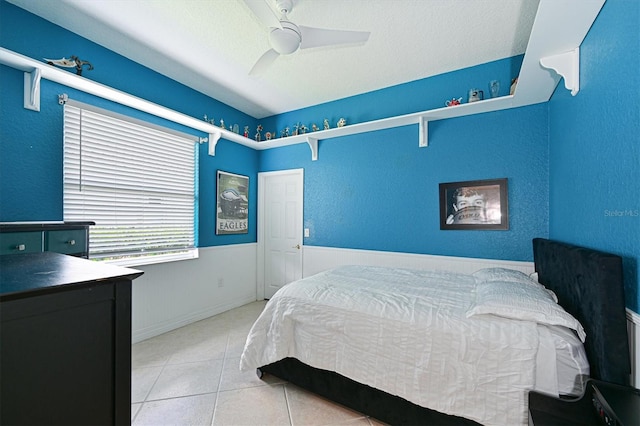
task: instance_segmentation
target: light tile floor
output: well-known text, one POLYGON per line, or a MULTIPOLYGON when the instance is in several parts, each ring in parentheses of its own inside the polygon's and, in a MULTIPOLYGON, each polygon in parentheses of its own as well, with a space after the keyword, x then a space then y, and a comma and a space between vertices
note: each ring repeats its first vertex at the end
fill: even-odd
POLYGON ((378 426, 382 424, 359 413, 333 403, 267 374, 260 381, 254 372, 239 372, 239 361, 249 329, 264 307, 265 302, 255 302, 135 344, 132 350, 132 393, 131 420, 133 425, 187 425, 191 426, 210 425, 347 425, 378 426))

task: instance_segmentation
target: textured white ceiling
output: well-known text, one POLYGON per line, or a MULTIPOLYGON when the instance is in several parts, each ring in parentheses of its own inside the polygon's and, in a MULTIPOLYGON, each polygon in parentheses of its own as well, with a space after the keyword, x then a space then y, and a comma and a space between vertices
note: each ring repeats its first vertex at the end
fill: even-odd
POLYGON ((289 19, 299 25, 332 29, 371 31, 367 44, 307 49, 280 58, 261 76, 248 76, 253 64, 269 48, 268 31, 241 0, 7 0, 12 3, 256 118, 260 118, 447 72, 524 53, 538 5, 538 0, 295 0, 289 19))

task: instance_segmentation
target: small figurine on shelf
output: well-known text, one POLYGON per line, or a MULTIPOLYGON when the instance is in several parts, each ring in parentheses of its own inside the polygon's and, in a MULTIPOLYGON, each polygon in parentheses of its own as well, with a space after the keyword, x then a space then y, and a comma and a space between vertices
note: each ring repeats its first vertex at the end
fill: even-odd
POLYGON ((265 135, 265 137, 266 141, 270 141, 272 138, 272 134, 270 132, 266 132, 265 135))
POLYGON ((208 118, 207 114, 204 114, 203 119, 205 122, 208 122, 208 118))
POLYGON ((292 135, 295 136, 299 134, 299 123, 296 123, 294 126, 293 130, 292 135))
POLYGON ((330 128, 329 121, 329 120, 325 118, 323 122, 323 124, 324 130, 328 130, 330 128))
POLYGON ((246 138, 250 137, 249 136, 249 126, 244 126, 244 131, 243 136, 246 138))
POLYGON ((517 77, 513 79, 512 78, 510 89, 510 95, 513 95, 515 92, 517 85, 518 81, 518 77, 517 77))
POLYGON ((299 134, 304 134, 306 133, 308 129, 306 125, 304 124, 302 124, 299 129, 299 134))
POLYGON ((337 123, 337 127, 344 127, 346 124, 346 119, 344 118, 340 118, 338 122, 337 123))
POLYGON ((480 101, 484 99, 484 93, 482 90, 476 89, 470 89, 469 92, 468 102, 470 103, 480 101))
POLYGON ((462 101, 462 97, 458 98, 454 98, 445 102, 445 105, 448 107, 459 105, 460 105, 462 101))
POLYGON ((314 123, 313 123, 311 128, 313 132, 315 132, 319 130, 318 126, 314 123))
POLYGON ((489 84, 491 98, 495 98, 498 97, 500 88, 500 84, 498 80, 491 80, 489 84))
POLYGON ((257 131, 255 135, 255 140, 258 142, 262 141, 261 140, 261 133, 263 129, 262 125, 260 123, 257 127, 257 131))
POLYGON ((290 135, 290 129, 287 125, 287 127, 285 127, 284 131, 284 135, 285 137, 289 137, 290 135))
POLYGON ((73 55, 69 57, 71 58, 70 59, 75 62, 76 74, 80 76, 82 75, 83 67, 84 65, 88 65, 88 70, 93 70, 94 68, 92 64, 88 61, 82 60, 77 57, 77 56, 73 55))
POLYGON ((51 59, 43 58, 47 64, 52 65, 59 66, 67 68, 71 68, 75 67, 77 75, 82 76, 83 66, 88 64, 88 70, 94 70, 93 65, 89 61, 81 60, 77 56, 73 55, 68 59, 64 57, 60 59, 51 59))
POLYGON ((226 129, 225 124, 223 119, 220 120, 220 125, 219 127, 223 129, 226 129))
POLYGON ((238 134, 239 134, 239 128, 238 124, 234 124, 231 129, 232 129, 233 133, 238 134))

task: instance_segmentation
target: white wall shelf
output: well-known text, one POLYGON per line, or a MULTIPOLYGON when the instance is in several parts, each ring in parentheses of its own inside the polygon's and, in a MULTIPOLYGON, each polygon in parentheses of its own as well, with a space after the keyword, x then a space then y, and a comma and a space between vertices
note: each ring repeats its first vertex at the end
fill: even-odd
POLYGON ((546 102, 550 99, 562 76, 565 80, 565 86, 574 95, 579 91, 579 47, 606 0, 540 0, 538 9, 518 79, 515 94, 451 107, 445 107, 293 136, 258 142, 203 121, 142 99, 0 47, 0 63, 24 71, 24 107, 36 111, 40 109, 40 79, 47 79, 184 125, 208 133, 209 154, 214 156, 217 143, 222 138, 258 150, 262 150, 304 143, 308 143, 314 161, 318 159, 319 141, 351 135, 410 125, 418 124, 418 147, 428 147, 428 123, 432 121, 490 112, 546 102))
POLYGON ((398 116, 319 131, 260 142, 256 142, 254 147, 259 150, 269 149, 308 142, 312 147, 312 151, 317 154, 315 146, 319 140, 341 137, 351 135, 410 125, 419 124, 419 147, 428 147, 428 122, 431 121, 501 110, 513 107, 513 96, 505 96, 452 107, 446 107, 398 116))

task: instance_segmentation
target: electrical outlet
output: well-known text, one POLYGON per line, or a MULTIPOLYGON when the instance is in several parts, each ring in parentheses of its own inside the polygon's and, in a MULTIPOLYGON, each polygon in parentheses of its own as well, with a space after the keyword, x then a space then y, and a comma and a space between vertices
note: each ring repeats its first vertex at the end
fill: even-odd
POLYGON ((305 228, 304 231, 304 237, 306 238, 310 237, 310 232, 309 228, 305 228))

